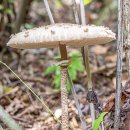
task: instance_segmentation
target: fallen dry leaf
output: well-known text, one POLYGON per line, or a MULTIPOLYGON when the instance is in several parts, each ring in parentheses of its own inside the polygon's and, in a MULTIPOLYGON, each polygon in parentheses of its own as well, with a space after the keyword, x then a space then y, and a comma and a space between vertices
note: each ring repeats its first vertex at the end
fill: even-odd
POLYGON ((117 59, 117 55, 116 54, 114 55, 105 56, 107 57, 105 58, 107 62, 116 62, 117 59))

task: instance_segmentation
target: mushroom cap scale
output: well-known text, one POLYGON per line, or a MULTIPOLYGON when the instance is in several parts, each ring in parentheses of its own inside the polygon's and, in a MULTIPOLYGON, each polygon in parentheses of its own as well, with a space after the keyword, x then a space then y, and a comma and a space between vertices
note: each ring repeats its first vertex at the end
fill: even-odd
POLYGON ((26 49, 43 48, 51 48, 58 47, 60 43, 61 44, 65 44, 67 46, 77 47, 81 47, 87 45, 105 44, 106 43, 111 42, 111 41, 116 39, 115 37, 115 33, 114 33, 110 30, 109 29, 102 26, 89 25, 85 26, 76 24, 63 23, 61 24, 55 24, 41 27, 23 31, 14 35, 12 35, 7 45, 14 48, 26 49))

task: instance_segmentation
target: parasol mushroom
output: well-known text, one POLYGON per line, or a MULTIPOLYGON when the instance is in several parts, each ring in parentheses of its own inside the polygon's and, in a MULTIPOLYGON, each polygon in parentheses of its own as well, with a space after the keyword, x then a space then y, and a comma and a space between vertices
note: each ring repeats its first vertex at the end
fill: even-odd
POLYGON ((55 24, 32 29, 23 31, 19 33, 12 35, 11 34, 11 38, 7 44, 7 46, 14 47, 12 48, 26 49, 45 48, 52 48, 59 47, 59 44, 65 44, 66 46, 77 47, 81 47, 87 45, 91 45, 104 44, 110 42, 115 39, 115 33, 114 33, 110 30, 109 29, 102 26, 88 25, 86 26, 74 24, 64 23, 58 23, 60 24, 55 24))
POLYGON ((67 55, 67 51, 66 46, 77 47, 81 47, 86 45, 90 45, 103 44, 110 42, 115 39, 115 34, 108 28, 106 28, 102 26, 97 26, 93 25, 89 26, 90 25, 86 26, 81 25, 65 23, 61 23, 59 24, 55 24, 47 26, 36 28, 24 31, 17 34, 11 36, 11 38, 7 44, 7 46, 13 47, 14 48, 25 49, 44 48, 52 48, 59 47, 61 55, 61 59, 62 61, 60 65, 61 65, 61 93, 62 113, 62 130, 68 130, 69 128, 68 123, 69 125, 68 116, 68 112, 67 93, 66 89, 67 71, 67 67, 69 63, 69 61, 67 55))

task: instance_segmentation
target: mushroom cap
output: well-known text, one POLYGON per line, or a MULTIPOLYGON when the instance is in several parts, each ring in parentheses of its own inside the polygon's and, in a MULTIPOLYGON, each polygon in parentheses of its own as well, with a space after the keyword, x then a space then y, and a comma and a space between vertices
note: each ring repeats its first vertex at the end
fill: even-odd
POLYGON ((23 31, 19 33, 12 35, 11 34, 11 38, 7 44, 7 46, 9 46, 15 48, 25 49, 44 48, 51 48, 58 47, 60 43, 61 44, 65 44, 67 46, 77 47, 81 47, 87 45, 105 44, 106 43, 111 42, 111 41, 116 39, 115 37, 115 33, 114 33, 108 28, 106 28, 102 26, 89 25, 85 26, 76 24, 63 23, 61 24, 55 24, 32 29, 23 31))

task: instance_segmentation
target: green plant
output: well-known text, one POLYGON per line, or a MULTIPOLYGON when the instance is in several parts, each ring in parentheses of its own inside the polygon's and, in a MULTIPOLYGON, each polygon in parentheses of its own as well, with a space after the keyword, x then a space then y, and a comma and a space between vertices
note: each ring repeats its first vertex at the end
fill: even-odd
MULTIPOLYGON (((72 80, 76 80, 77 78, 77 72, 83 72, 84 70, 84 66, 83 66, 81 58, 79 58, 81 55, 79 51, 75 51, 77 52, 73 52, 69 54, 69 57, 71 57, 71 62, 68 67, 69 73, 70 71, 70 75, 72 79, 72 80)), ((55 89, 60 89, 60 83, 61 77, 60 72, 61 74, 60 70, 60 66, 56 65, 52 65, 54 66, 50 66, 45 70, 44 74, 47 75, 54 73, 55 75, 54 74, 53 84, 55 89)), ((69 92, 71 88, 70 89, 70 85, 68 81, 67 82, 67 91, 69 92)))
POLYGON ((102 112, 94 122, 93 130, 98 130, 101 123, 108 112, 102 112))

